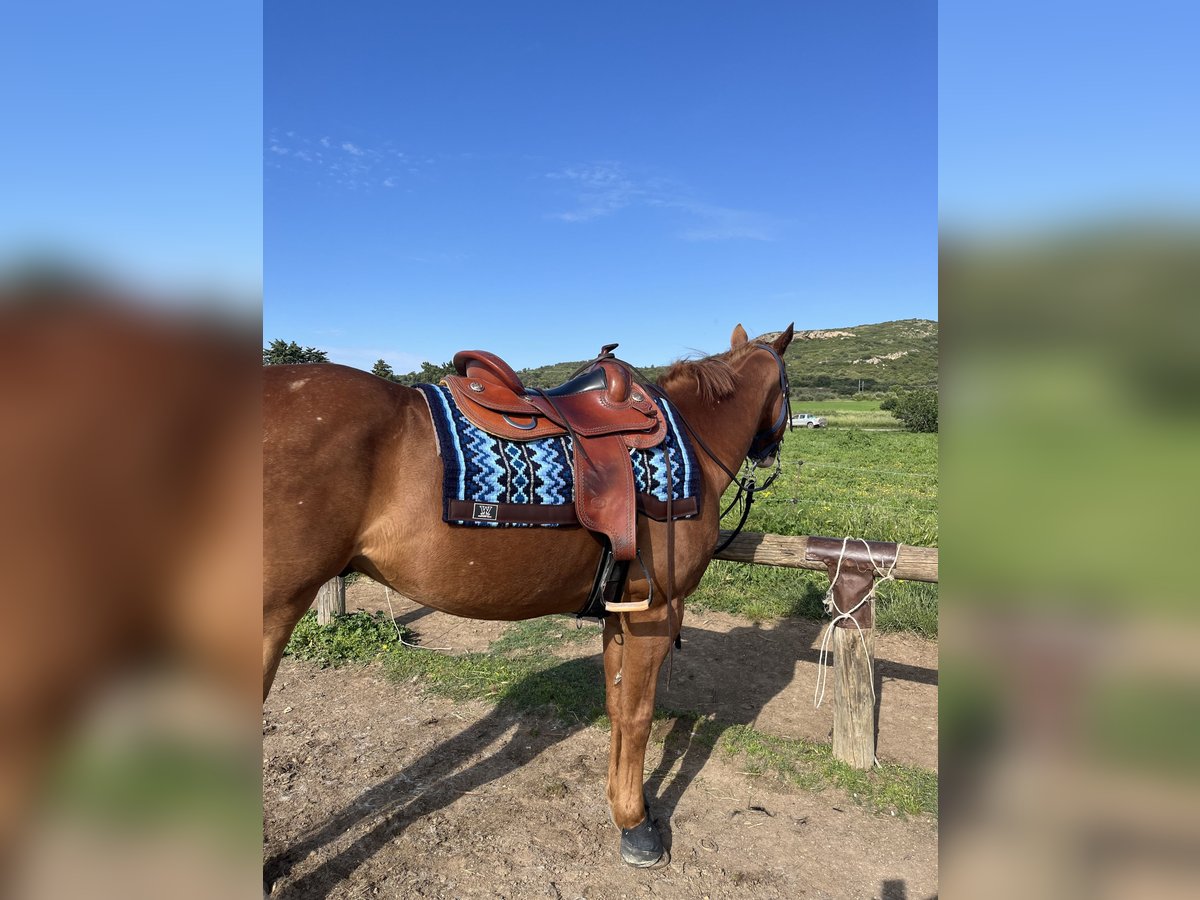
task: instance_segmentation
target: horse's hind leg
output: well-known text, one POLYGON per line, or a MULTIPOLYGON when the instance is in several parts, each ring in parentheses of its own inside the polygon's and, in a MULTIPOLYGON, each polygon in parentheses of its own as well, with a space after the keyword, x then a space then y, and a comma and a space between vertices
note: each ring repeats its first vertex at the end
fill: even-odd
POLYGON ((300 591, 288 597, 265 598, 263 617, 263 702, 267 698, 287 643, 296 624, 312 604, 319 590, 319 587, 300 591))
POLYGON ((663 857, 662 841, 648 814, 643 794, 644 760, 652 721, 657 677, 670 643, 663 622, 630 623, 630 615, 611 616, 606 623, 604 655, 608 712, 612 721, 608 792, 614 822, 622 828, 621 855, 625 862, 640 867, 653 865, 663 857))

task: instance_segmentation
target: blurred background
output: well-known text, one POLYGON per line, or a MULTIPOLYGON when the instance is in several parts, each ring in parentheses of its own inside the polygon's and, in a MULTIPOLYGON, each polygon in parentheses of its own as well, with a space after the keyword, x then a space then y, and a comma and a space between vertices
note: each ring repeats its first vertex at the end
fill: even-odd
POLYGON ((261 311, 261 13, 257 4, 219 0, 204 4, 47 2, 7 8, 0 34, 0 74, 5 106, 0 227, 0 557, 5 575, 0 611, 0 897, 261 897, 261 841, 259 676, 261 487, 257 389, 261 311))
POLYGON ((941 593, 942 888, 948 897, 1193 897, 1200 881, 1200 627, 1194 578, 1197 438, 1200 233, 1197 120, 1190 112, 1199 82, 1188 41, 1199 23, 1192 6, 1153 2, 1124 8, 1081 4, 943 4, 940 13, 940 317, 943 325, 941 522, 945 560, 941 593))

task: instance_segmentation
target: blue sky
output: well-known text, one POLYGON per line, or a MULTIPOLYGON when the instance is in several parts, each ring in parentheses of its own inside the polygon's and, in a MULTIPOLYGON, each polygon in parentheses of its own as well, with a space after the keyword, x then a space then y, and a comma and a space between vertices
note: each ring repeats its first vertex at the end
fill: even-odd
POLYGON ((264 335, 322 347, 335 360, 366 367, 381 356, 402 372, 429 358, 440 363, 465 346, 492 349, 520 367, 589 356, 604 342, 621 341, 621 354, 636 364, 663 362, 694 350, 720 351, 739 320, 753 333, 785 327, 815 328, 936 315, 937 10, 933 2, 739 5, 723 3, 605 4, 331 4, 306 1, 266 5, 264 130, 265 280, 264 335))
POLYGON ((1083 2, 1079 0, 995 2, 946 2, 941 5, 939 56, 940 199, 942 222, 949 228, 988 232, 1069 227, 1097 219, 1146 214, 1194 216, 1200 197, 1200 114, 1200 67, 1196 63, 1196 37, 1200 30, 1200 7, 1189 0, 1145 0, 1136 4, 1083 2))
POLYGON ((6 4, 0 36, 0 84, 4 84, 3 144, 4 175, 0 195, 0 263, 32 254, 50 253, 137 280, 157 289, 212 288, 256 300, 261 287, 262 229, 262 38, 260 9, 242 0, 209 0, 204 4, 169 4, 151 0, 125 0, 101 4, 79 0, 6 4))

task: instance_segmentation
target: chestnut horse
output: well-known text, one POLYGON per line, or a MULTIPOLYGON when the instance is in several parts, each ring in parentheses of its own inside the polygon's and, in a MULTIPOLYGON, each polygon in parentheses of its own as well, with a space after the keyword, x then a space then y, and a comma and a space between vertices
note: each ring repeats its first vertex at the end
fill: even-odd
MULTIPOLYGON (((578 527, 489 529, 450 526, 442 521, 442 469, 429 409, 420 392, 344 366, 320 364, 270 367, 264 370, 264 601, 263 692, 265 701, 287 640, 322 584, 350 567, 424 605, 462 617, 509 621, 580 611, 590 590, 602 545, 597 535, 578 527)), ((793 338, 792 325, 772 341, 750 341, 740 324, 735 327, 729 351, 705 359, 674 363, 657 385, 689 425, 702 469, 701 514, 674 524, 672 598, 668 605, 667 525, 639 516, 637 540, 646 569, 630 568, 627 599, 654 601, 646 611, 609 614, 604 624, 603 653, 608 712, 612 723, 607 793, 614 822, 622 829, 621 856, 630 865, 651 866, 664 857, 662 842, 647 813, 643 795, 643 768, 659 670, 681 626, 684 599, 697 587, 716 546, 720 498, 753 446, 757 465, 773 465, 787 420, 786 380, 781 357, 793 338)))

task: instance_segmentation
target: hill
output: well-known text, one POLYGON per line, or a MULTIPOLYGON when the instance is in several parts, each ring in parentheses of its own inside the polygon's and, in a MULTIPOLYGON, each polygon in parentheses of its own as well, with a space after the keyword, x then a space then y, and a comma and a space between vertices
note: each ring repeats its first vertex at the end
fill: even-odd
POLYGON ((938 322, 921 319, 906 319, 881 323, 841 328, 797 332, 786 359, 794 396, 818 399, 824 394, 847 395, 857 392, 861 386, 863 391, 885 391, 899 388, 938 387, 938 322))
MULTIPOLYGON (((908 319, 882 323, 841 328, 796 332, 786 363, 795 399, 814 399, 851 395, 859 391, 887 391, 897 388, 936 387, 938 382, 938 322, 921 319, 908 319)), ((537 387, 550 387, 562 382, 586 361, 573 361, 520 370, 518 374, 525 383, 537 387)), ((656 378, 665 369, 665 365, 641 369, 649 378, 656 378)), ((775 332, 762 336, 770 339, 779 333, 775 332)))

